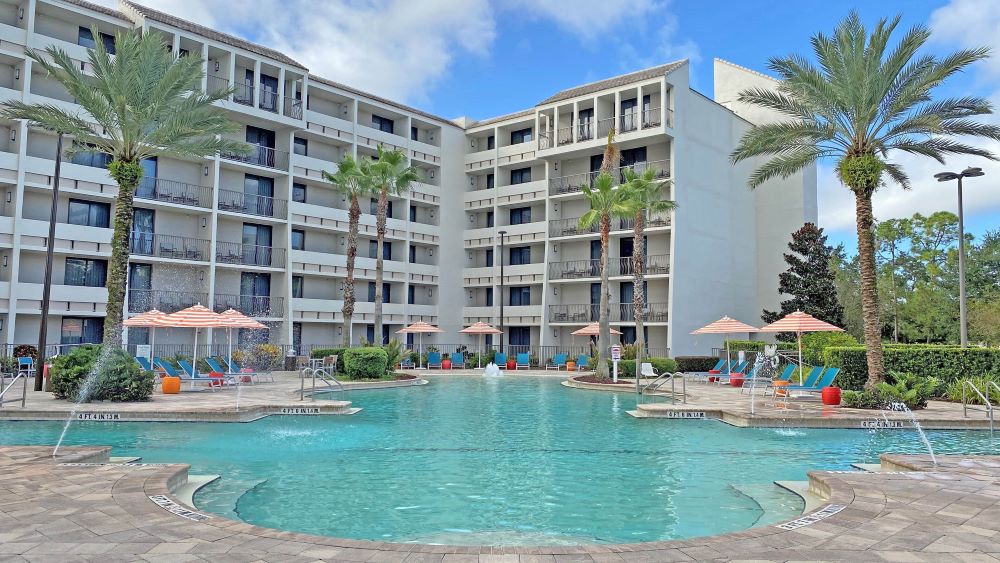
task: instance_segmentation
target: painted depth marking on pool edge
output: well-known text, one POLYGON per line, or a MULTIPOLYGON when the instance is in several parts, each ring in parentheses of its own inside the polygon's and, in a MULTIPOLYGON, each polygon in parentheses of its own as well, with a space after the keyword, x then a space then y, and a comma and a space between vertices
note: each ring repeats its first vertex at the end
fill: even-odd
POLYGON ((118 421, 122 420, 120 413, 83 412, 81 412, 76 414, 76 420, 97 421, 118 421))
POLYGON ((707 414, 703 411, 663 411, 661 418, 674 419, 705 419, 707 414))
POLYGON ((813 524, 819 521, 834 515, 846 508, 846 505, 839 505, 831 504, 818 511, 811 514, 792 521, 777 525, 776 527, 785 530, 793 530, 813 524))
POLYGON ((149 495, 148 498, 162 508, 172 513, 191 520, 201 522, 212 518, 211 516, 204 514, 192 511, 178 504, 165 495, 149 495))

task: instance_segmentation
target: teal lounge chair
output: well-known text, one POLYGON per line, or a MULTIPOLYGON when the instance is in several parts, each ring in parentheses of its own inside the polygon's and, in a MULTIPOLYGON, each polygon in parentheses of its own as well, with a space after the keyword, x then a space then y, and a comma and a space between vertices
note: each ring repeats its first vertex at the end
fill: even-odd
POLYGON ((745 361, 739 362, 728 370, 718 374, 710 374, 709 378, 714 377, 718 378, 714 381, 718 384, 727 384, 731 381, 732 377, 744 377, 749 361, 743 360, 745 361))
POLYGON ((507 358, 506 353, 497 352, 494 357, 494 363, 498 366, 502 368, 506 368, 507 358))
MULTIPOLYGON (((797 387, 810 387, 814 386, 817 381, 824 370, 824 366, 813 366, 801 384, 797 385, 797 387)), ((790 388, 793 386, 789 386, 789 390, 790 388)))
POLYGON ((149 361, 147 357, 136 356, 135 359, 140 366, 143 371, 153 371, 153 368, 149 361))
POLYGON ((555 354, 551 362, 545 366, 545 370, 553 369, 558 370, 566 368, 566 364, 568 355, 564 353, 555 354))
POLYGON ((522 368, 526 369, 530 369, 530 358, 529 353, 518 353, 516 357, 516 369, 520 370, 522 368))
POLYGON ((697 372, 686 372, 685 375, 694 379, 702 379, 706 384, 711 376, 717 376, 721 373, 729 371, 730 367, 735 366, 738 361, 734 360, 730 362, 725 359, 720 359, 715 365, 714 367, 707 371, 697 372))
POLYGON ((460 368, 464 369, 466 366, 464 353, 460 352, 455 352, 450 355, 450 359, 452 364, 452 368, 455 369, 460 368))
POLYGON ((789 386, 787 390, 792 391, 817 392, 821 392, 823 388, 831 386, 839 372, 841 368, 829 368, 822 372, 822 375, 815 380, 811 386, 804 385, 800 386, 789 386))
POLYGON ((440 370, 442 366, 441 363, 441 356, 439 352, 429 352, 427 359, 427 367, 428 369, 436 367, 440 370))
MULTIPOLYGON (((214 358, 205 358, 205 361, 214 372, 226 374, 227 370, 214 358)), ((241 374, 240 377, 246 377, 246 380, 240 379, 236 381, 249 381, 252 385, 259 374, 253 373, 248 373, 246 374, 241 374)))
POLYGON ((585 354, 580 354, 577 359, 577 371, 589 371, 589 356, 585 354))
POLYGON ((156 367, 163 371, 165 375, 173 377, 181 377, 182 375, 173 365, 166 361, 158 357, 154 357, 153 362, 156 367))
POLYGON ((399 364, 401 369, 414 369, 415 365, 413 361, 407 353, 406 356, 401 360, 399 364))
POLYGON ((268 377, 273 384, 274 380, 273 373, 270 371, 244 371, 242 367, 234 360, 228 361, 224 360, 230 368, 230 371, 235 374, 238 373, 244 376, 249 376, 251 379, 256 378, 259 384, 261 377, 268 377))
POLYGON ((709 369, 707 373, 718 373, 722 372, 727 365, 727 359, 720 359, 714 367, 709 369))

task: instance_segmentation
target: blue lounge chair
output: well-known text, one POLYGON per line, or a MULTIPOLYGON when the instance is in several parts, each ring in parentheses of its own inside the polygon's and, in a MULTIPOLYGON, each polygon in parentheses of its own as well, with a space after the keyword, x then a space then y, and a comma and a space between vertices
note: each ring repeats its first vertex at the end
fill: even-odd
POLYGON ((34 364, 34 359, 31 357, 17 357, 18 369, 18 373, 24 374, 26 377, 30 377, 34 375, 35 371, 34 364))
MULTIPOLYGON (((208 364, 212 371, 220 373, 227 374, 227 370, 214 358, 208 357, 210 358, 205 358, 205 362, 208 364)), ((247 381, 253 384, 258 376, 256 373, 247 373, 245 374, 240 374, 240 378, 245 377, 248 379, 238 379, 238 381, 247 381)))
POLYGON ((558 370, 566 368, 566 366, 568 355, 564 353, 560 353, 554 355, 551 362, 545 366, 545 370, 553 369, 558 370))
POLYGON ((530 369, 530 358, 529 353, 518 353, 516 357, 516 369, 520 370, 521 368, 530 369))
POLYGON ((450 355, 450 359, 452 364, 452 368, 455 369, 460 368, 465 369, 465 358, 464 353, 460 352, 455 352, 450 355))
POLYGON ((814 386, 817 381, 824 370, 824 366, 813 366, 802 382, 796 386, 801 387, 810 387, 814 386))
POLYGON ((781 381, 789 382, 796 369, 796 364, 787 364, 781 374, 771 380, 772 381, 765 386, 765 394, 769 391, 774 392, 775 387, 774 382, 781 381))
POLYGON ((728 384, 734 376, 738 378, 744 376, 749 362, 745 360, 731 367, 726 371, 716 374, 710 374, 709 377, 716 377, 715 383, 720 384, 728 384))
POLYGON ((506 353, 497 352, 494 357, 494 363, 501 368, 505 368, 507 361, 507 357, 506 353))
POLYGON ((165 375, 173 377, 181 377, 182 375, 172 364, 158 357, 154 357, 153 362, 156 367, 163 371, 165 375))
POLYGON ((436 367, 441 370, 441 356, 439 352, 429 352, 427 359, 427 365, 428 369, 436 367))
POLYGON ((695 379, 700 379, 707 383, 709 381, 708 377, 717 376, 721 373, 728 372, 729 368, 736 365, 737 361, 733 360, 731 363, 725 359, 720 359, 712 368, 707 371, 693 372, 686 372, 685 376, 695 379))
POLYGON ((405 354, 407 355, 399 362, 400 369, 414 369, 415 365, 409 354, 405 354))
POLYGON ((274 380, 273 373, 270 371, 246 371, 234 360, 228 361, 223 359, 230 368, 230 371, 235 374, 242 374, 242 376, 249 376, 251 379, 256 378, 257 382, 260 382, 260 377, 268 377, 272 383, 274 380))
POLYGON ((589 371, 589 356, 585 354, 580 354, 577 359, 577 371, 589 371))
POLYGON ((140 366, 143 371, 153 371, 153 367, 150 363, 148 358, 140 356, 136 356, 135 359, 140 366))
POLYGON ((727 359, 720 359, 714 367, 709 369, 707 373, 720 373, 727 365, 727 359))
POLYGON ((834 380, 839 373, 840 368, 829 368, 822 372, 821 376, 816 379, 811 386, 801 385, 803 386, 789 386, 788 391, 821 392, 823 388, 831 386, 834 380))
POLYGON ((189 381, 192 389, 196 381, 206 382, 210 384, 210 389, 214 391, 219 382, 218 378, 195 376, 191 375, 194 371, 189 362, 185 361, 179 361, 178 364, 183 371, 179 371, 169 362, 158 357, 154 357, 154 364, 158 367, 168 376, 180 378, 183 381, 189 381))

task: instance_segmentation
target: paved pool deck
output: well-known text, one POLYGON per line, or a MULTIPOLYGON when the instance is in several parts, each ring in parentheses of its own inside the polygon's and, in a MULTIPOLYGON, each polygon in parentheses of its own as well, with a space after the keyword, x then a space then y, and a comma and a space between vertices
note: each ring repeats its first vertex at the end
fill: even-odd
POLYGON ((811 489, 825 498, 819 509, 793 521, 717 536, 639 544, 566 547, 515 547, 397 544, 313 536, 264 528, 207 514, 186 505, 173 493, 186 482, 188 466, 181 464, 110 464, 108 447, 68 447, 54 460, 49 447, 6 446, 0 451, 0 562, 122 561, 305 562, 576 563, 695 561, 995 561, 1000 559, 1000 456, 942 457, 935 468, 925 456, 882 455, 882 472, 814 472, 809 475, 811 489))

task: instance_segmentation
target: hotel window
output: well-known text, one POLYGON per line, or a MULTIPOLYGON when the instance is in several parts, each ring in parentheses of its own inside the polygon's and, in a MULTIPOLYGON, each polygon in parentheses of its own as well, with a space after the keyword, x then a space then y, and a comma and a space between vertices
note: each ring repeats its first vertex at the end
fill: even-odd
POLYGON ((107 262, 104 260, 100 260, 77 258, 66 258, 65 262, 64 279, 64 285, 92 287, 101 287, 105 286, 107 273, 107 262))
POLYGON ((494 265, 493 261, 494 255, 494 251, 491 249, 487 249, 485 252, 485 267, 491 267, 494 265))
POLYGON ((531 222, 531 207, 522 207, 520 208, 514 208, 509 211, 510 219, 509 224, 512 225, 526 224, 531 222))
POLYGON ((510 181, 511 185, 526 183, 531 181, 531 168, 523 168, 511 170, 510 175, 510 181))
POLYGON ((109 228, 110 210, 110 204, 105 203, 74 199, 69 199, 69 205, 67 222, 70 224, 104 228, 109 228))
MULTIPOLYGON (((374 259, 378 259, 378 250, 377 241, 373 240, 369 240, 369 258, 374 259)), ((383 260, 392 260, 392 243, 388 242, 383 242, 383 260)))
POLYGON ((414 205, 410 205, 409 210, 409 221, 412 222, 417 222, 417 207, 414 205))
POLYGON ((485 306, 490 307, 494 306, 493 299, 493 287, 485 288, 485 306))
MULTIPOLYGON (((385 304, 390 302, 391 292, 391 288, 390 284, 383 282, 382 299, 382 303, 385 304)), ((376 286, 375 282, 368 282, 368 302, 375 302, 375 292, 376 286)))
POLYGON ((417 141, 418 139, 418 128, 416 127, 412 127, 411 125, 411 140, 417 141))
POLYGON ((304 250, 304 245, 305 233, 303 230, 293 229, 291 232, 291 248, 295 250, 304 250))
POLYGON ((73 317, 63 317, 61 325, 61 344, 67 345, 93 343, 100 343, 103 337, 104 319, 100 317, 89 317, 85 318, 73 317))
POLYGON ((493 173, 489 173, 486 177, 486 189, 491 189, 495 188, 495 177, 493 173))
POLYGON ((373 114, 372 117, 372 127, 381 131, 389 133, 394 133, 394 120, 373 114))
POLYGON ((530 251, 530 247, 526 246, 522 247, 513 247, 509 249, 510 260, 509 261, 510 265, 522 265, 531 263, 530 251))
POLYGON ((510 132, 511 141, 510 144, 519 144, 531 141, 532 139, 532 130, 529 126, 529 128, 522 129, 510 132))
POLYGON ((295 202, 305 203, 306 199, 307 185, 300 183, 293 183, 292 194, 292 200, 295 202))
POLYGON ((408 288, 407 304, 415 304, 415 286, 411 285, 408 288))
POLYGON ((304 280, 303 276, 292 276, 292 298, 303 298, 303 288, 304 280))
MULTIPOLYGON (((374 198, 370 198, 370 214, 377 215, 378 207, 378 199, 374 198)), ((393 202, 391 201, 387 201, 386 214, 387 218, 393 218, 393 202)))
POLYGON ((495 149, 495 137, 494 135, 490 135, 487 139, 487 150, 491 150, 495 149))
POLYGON ((409 253, 408 260, 409 258, 409 263, 416 263, 416 246, 415 246, 411 244, 409 247, 409 253))
POLYGON ((531 297, 530 286, 514 286, 510 288, 510 306, 516 306, 531 305, 531 297))
POLYGON ((308 156, 308 140, 306 139, 295 137, 294 140, 293 150, 294 154, 305 156, 308 156))
MULTIPOLYGON (((78 33, 78 44, 87 48, 96 48, 96 43, 90 28, 80 26, 78 33)), ((99 36, 103 44, 106 51, 110 54, 115 54, 115 35, 99 32, 99 36)))
POLYGON ((487 228, 494 227, 494 212, 492 211, 488 211, 486 215, 487 221, 487 225, 485 226, 489 227, 487 228))
POLYGON ((76 152, 69 161, 74 164, 99 168, 106 168, 111 161, 111 155, 95 150, 76 152))
POLYGON ((509 340, 508 344, 512 346, 530 346, 530 327, 508 327, 509 336, 509 340))

